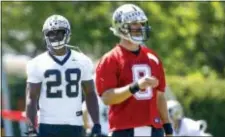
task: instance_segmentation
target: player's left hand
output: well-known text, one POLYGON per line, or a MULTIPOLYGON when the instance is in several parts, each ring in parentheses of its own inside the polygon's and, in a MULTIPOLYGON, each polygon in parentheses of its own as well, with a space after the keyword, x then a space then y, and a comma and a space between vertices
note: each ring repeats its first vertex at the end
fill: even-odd
POLYGON ((33 137, 38 136, 37 131, 35 129, 29 130, 28 128, 28 132, 24 133, 29 137, 33 137))
POLYGON ((171 123, 166 123, 164 124, 163 125, 163 126, 166 136, 173 136, 173 129, 171 123))
POLYGON ((89 136, 94 137, 100 137, 101 135, 101 125, 99 124, 94 124, 93 129, 92 127, 91 135, 89 136))

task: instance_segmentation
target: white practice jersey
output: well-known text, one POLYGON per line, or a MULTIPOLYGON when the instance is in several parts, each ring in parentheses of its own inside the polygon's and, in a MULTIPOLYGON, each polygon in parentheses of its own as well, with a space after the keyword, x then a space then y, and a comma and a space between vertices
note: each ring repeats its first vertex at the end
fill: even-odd
MULTIPOLYGON (((109 131, 108 116, 108 106, 107 106, 104 104, 99 96, 97 96, 98 100, 99 108, 99 114, 100 114, 99 118, 102 132, 104 135, 108 135, 109 131)), ((92 128, 93 124, 92 120, 89 113, 88 118, 89 124, 92 128)), ((84 104, 83 106, 84 108, 82 109, 86 109, 86 104, 84 104)), ((87 130, 88 133, 89 131, 91 129, 87 130)))
POLYGON ((73 50, 69 50, 68 54, 65 57, 62 61, 58 60, 58 59, 47 52, 43 53, 28 62, 27 67, 27 82, 34 83, 42 83, 40 96, 39 101, 39 108, 40 114, 38 118, 38 123, 53 124, 79 125, 83 125, 82 112, 82 92, 81 81, 92 80, 93 70, 93 64, 90 58, 82 53, 73 50))
POLYGON ((174 131, 174 136, 203 136, 210 135, 203 132, 205 131, 200 130, 200 123, 199 121, 195 121, 189 118, 183 117, 185 118, 182 118, 179 130, 178 131, 174 131))

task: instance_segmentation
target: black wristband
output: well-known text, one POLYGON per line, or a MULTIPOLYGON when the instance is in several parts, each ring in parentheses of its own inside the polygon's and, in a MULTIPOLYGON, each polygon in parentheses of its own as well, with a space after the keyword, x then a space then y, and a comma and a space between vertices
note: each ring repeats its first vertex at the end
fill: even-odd
POLYGON ((129 89, 132 94, 134 94, 140 90, 139 86, 137 82, 130 84, 129 89))
POLYGON ((173 133, 173 129, 171 123, 166 123, 164 124, 163 125, 164 130, 166 134, 167 135, 172 135, 173 133))

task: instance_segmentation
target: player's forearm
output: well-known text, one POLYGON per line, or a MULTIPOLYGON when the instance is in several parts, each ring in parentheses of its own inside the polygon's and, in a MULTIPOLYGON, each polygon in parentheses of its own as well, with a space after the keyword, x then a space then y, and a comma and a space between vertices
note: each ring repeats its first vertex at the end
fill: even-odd
POLYGON ((83 111, 83 118, 84 124, 84 128, 87 129, 89 128, 89 124, 87 123, 89 123, 88 116, 88 112, 87 111, 83 111))
POLYGON ((27 122, 29 126, 34 128, 35 127, 37 112, 37 100, 31 99, 27 99, 26 108, 26 112, 27 122))
POLYGON ((129 89, 129 85, 124 87, 119 88, 111 89, 103 93, 102 98, 102 99, 104 103, 105 104, 107 105, 118 104, 124 101, 130 97, 132 96, 132 94, 129 89))
POLYGON ((82 106, 82 110, 83 114, 82 117, 83 115, 84 127, 86 129, 90 128, 89 127, 89 122, 88 113, 86 105, 86 102, 83 102, 82 106))
POLYGON ((167 106, 166 98, 165 97, 163 92, 158 92, 157 95, 158 93, 157 98, 157 104, 159 112, 161 118, 163 123, 170 123, 168 115, 167 106))
POLYGON ((99 107, 97 97, 95 93, 95 91, 91 92, 87 94, 86 93, 85 99, 86 97, 85 101, 86 100, 87 109, 92 119, 94 124, 99 124, 99 107))
POLYGON ((26 104, 25 108, 26 112, 27 122, 29 126, 34 128, 36 123, 37 110, 37 106, 38 100, 40 93, 41 83, 27 83, 26 90, 26 104))

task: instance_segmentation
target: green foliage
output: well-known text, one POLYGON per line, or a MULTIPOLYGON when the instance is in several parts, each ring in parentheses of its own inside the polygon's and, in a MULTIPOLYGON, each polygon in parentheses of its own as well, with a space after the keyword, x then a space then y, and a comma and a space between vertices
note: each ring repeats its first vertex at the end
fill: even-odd
MULTIPOLYGON (((151 37, 147 44, 150 47, 157 51, 162 59, 167 70, 167 74, 178 75, 187 75, 188 73, 197 71, 203 67, 201 66, 206 66, 217 72, 219 77, 225 77, 225 37, 225 3, 219 2, 132 2, 143 8, 149 18, 149 22, 152 28, 151 37)), ((27 47, 33 45, 38 51, 42 51, 46 49, 44 45, 43 45, 42 26, 45 20, 49 15, 56 14, 61 14, 70 20, 72 28, 72 36, 71 45, 77 45, 86 53, 92 54, 94 57, 98 58, 102 56, 102 54, 108 51, 118 42, 118 38, 113 35, 109 29, 111 22, 112 13, 118 6, 129 2, 83 2, 79 1, 75 2, 19 2, 15 1, 13 2, 2 2, 2 38, 4 47, 10 47, 23 54, 28 54, 29 50, 27 47)))
POLYGON ((194 74, 186 77, 170 76, 168 78, 168 82, 173 92, 181 103, 184 108, 185 114, 188 118, 189 117, 193 118, 197 120, 201 119, 205 119, 206 120, 208 124, 208 128, 207 132, 211 133, 215 136, 223 136, 225 127, 225 108, 224 110, 225 98, 224 94, 225 92, 225 80, 220 80, 212 78, 204 78, 202 75, 198 74, 194 74))
MULTIPOLYGON (((19 77, 15 75, 8 75, 8 83, 9 81, 8 85, 9 89, 11 92, 11 96, 10 96, 12 104, 12 110, 18 110, 17 106, 18 100, 24 100, 25 102, 25 92, 26 82, 26 78, 24 77, 19 77)), ((25 109, 25 106, 24 107, 25 109)))

